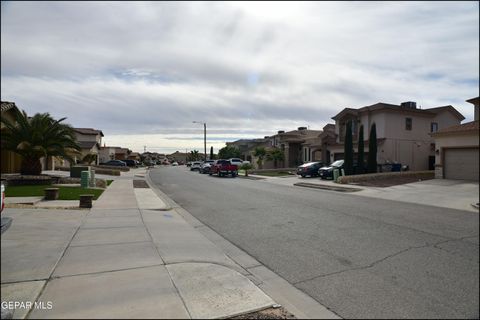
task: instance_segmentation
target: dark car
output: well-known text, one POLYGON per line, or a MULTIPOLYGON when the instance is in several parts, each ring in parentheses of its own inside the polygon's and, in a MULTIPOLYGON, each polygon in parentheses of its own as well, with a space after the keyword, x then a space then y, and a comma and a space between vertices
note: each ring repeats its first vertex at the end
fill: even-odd
POLYGON ((137 167, 137 163, 139 163, 135 160, 123 160, 123 162, 125 162, 127 166, 132 167, 137 167))
POLYGON ((124 161, 118 160, 110 160, 110 161, 103 163, 103 165, 112 166, 127 166, 127 165, 124 161))
POLYGON ((328 166, 322 167, 318 170, 318 173, 321 179, 333 178, 333 171, 334 169, 338 169, 340 170, 344 168, 344 160, 337 160, 328 166))
POLYGON ((296 173, 302 177, 311 176, 311 177, 318 176, 319 172, 318 172, 321 167, 323 166, 323 162, 310 162, 302 164, 298 168, 297 166, 297 171, 296 173))

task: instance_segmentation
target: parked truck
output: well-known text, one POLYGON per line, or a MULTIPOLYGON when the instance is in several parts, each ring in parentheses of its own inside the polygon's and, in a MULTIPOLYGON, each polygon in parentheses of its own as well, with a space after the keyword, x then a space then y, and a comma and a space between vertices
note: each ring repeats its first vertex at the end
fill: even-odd
POLYGON ((233 164, 228 160, 222 159, 218 159, 220 160, 215 160, 215 162, 211 165, 209 175, 213 175, 216 174, 220 177, 230 175, 235 178, 238 174, 238 166, 233 164))

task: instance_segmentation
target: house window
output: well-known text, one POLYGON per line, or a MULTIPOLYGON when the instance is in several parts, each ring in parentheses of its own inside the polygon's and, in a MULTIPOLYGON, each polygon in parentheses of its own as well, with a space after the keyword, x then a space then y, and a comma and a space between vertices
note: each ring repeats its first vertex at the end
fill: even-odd
POLYGON ((432 122, 431 124, 431 128, 430 132, 437 132, 438 130, 438 123, 432 122))
POLYGON ((412 129, 412 118, 406 118, 405 121, 406 119, 405 124, 405 129, 411 131, 412 129))

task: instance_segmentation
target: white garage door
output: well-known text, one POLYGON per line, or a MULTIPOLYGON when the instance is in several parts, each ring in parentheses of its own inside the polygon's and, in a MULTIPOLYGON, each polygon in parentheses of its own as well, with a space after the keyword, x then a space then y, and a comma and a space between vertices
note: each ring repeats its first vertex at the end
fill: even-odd
POLYGON ((445 149, 445 158, 444 169, 446 179, 455 179, 470 180, 479 181, 479 148, 464 149, 458 148, 460 149, 445 149))

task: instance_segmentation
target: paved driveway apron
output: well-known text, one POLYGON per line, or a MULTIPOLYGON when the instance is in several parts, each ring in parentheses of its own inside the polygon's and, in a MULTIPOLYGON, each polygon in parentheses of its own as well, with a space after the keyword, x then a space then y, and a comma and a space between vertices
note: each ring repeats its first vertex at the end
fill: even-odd
POLYGON ((151 178, 159 188, 201 221, 244 250, 271 269, 342 317, 349 318, 479 318, 479 217, 477 213, 360 196, 329 191, 273 184, 268 181, 211 177, 188 171, 183 167, 167 167, 151 170, 151 178))

